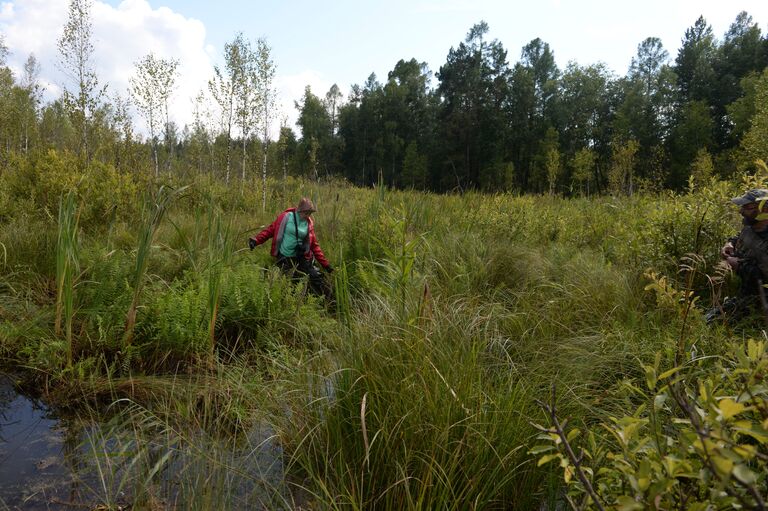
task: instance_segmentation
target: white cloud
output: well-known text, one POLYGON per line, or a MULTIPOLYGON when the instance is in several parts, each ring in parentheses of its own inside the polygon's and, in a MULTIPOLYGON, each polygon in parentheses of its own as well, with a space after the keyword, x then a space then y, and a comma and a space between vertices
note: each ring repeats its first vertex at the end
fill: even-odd
POLYGON ((323 77, 321 73, 313 70, 308 70, 297 74, 289 75, 277 75, 275 81, 275 86, 278 92, 278 101, 281 106, 281 118, 277 120, 280 125, 283 115, 287 120, 287 125, 296 131, 299 131, 295 124, 298 117, 298 111, 294 105, 294 101, 300 101, 304 94, 305 87, 310 86, 312 93, 320 98, 324 98, 325 94, 334 83, 323 77))
MULTIPOLYGON (((134 63, 151 51, 158 57, 178 59, 180 75, 170 114, 179 127, 192 121, 190 101, 201 88, 205 88, 212 71, 210 46, 206 45, 206 30, 202 22, 181 15, 163 7, 154 10, 145 0, 124 0, 116 8, 99 1, 94 1, 91 12, 94 50, 92 63, 101 84, 108 84, 108 95, 118 93, 125 98, 134 67, 134 63)), ((56 99, 62 86, 72 87, 58 66, 57 42, 67 16, 68 0, 15 0, 1 4, 0 29, 6 36, 6 43, 11 51, 9 66, 18 73, 29 54, 34 53, 41 65, 41 82, 51 84, 47 88, 47 100, 56 99)), ((137 126, 143 127, 143 122, 137 119, 137 126)))
MULTIPOLYGON (((119 93, 124 99, 128 94, 129 80, 134 72, 134 63, 152 51, 157 57, 179 59, 179 76, 171 107, 171 119, 181 127, 193 121, 192 101, 201 90, 207 91, 207 83, 213 74, 213 62, 221 59, 218 50, 206 40, 206 27, 201 21, 183 16, 166 7, 152 8, 147 0, 123 0, 116 8, 99 0, 94 0, 91 11, 93 54, 92 63, 101 84, 108 84, 107 95, 112 98, 119 93)), ((0 32, 5 34, 5 41, 11 52, 8 64, 17 76, 21 73, 25 60, 33 52, 41 66, 41 81, 45 88, 46 101, 51 101, 59 97, 64 87, 74 88, 59 67, 57 41, 61 34, 68 10, 68 0, 13 0, 0 3, 0 32)), ((310 85, 316 95, 322 97, 333 83, 314 70, 291 75, 279 75, 279 66, 275 82, 279 112, 271 130, 272 137, 277 136, 280 124, 286 119, 288 125, 296 131, 295 122, 298 116, 294 101, 302 97, 306 85, 310 85)), ((134 122, 140 131, 146 133, 145 122, 136 113, 134 122)))
POLYGON ((13 16, 13 4, 9 2, 2 2, 0 5, 0 20, 9 18, 13 16))

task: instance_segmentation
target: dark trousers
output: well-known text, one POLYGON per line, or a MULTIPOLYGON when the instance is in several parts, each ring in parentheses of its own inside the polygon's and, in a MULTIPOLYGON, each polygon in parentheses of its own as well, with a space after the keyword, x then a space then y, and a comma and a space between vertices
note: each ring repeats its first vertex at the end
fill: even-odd
POLYGON ((295 280, 299 280, 305 275, 309 277, 309 289, 311 293, 317 296, 322 296, 329 300, 333 299, 332 291, 330 287, 319 270, 310 261, 303 257, 287 257, 280 255, 276 262, 277 266, 287 275, 295 280))
POLYGON ((738 320, 750 314, 755 308, 759 308, 760 300, 760 289, 761 285, 765 280, 762 272, 753 260, 743 259, 740 263, 736 272, 740 279, 740 283, 736 298, 727 299, 722 305, 723 310, 730 316, 732 320, 738 320))
POLYGON ((760 283, 767 283, 761 271, 755 262, 748 260, 742 260, 736 273, 740 278, 740 284, 738 294, 740 297, 753 296, 759 296, 759 291, 760 283))
POLYGON ((717 320, 723 319, 729 322, 735 322, 751 314, 755 307, 759 307, 760 285, 766 282, 762 272, 754 261, 749 259, 742 259, 736 272, 739 278, 739 287, 737 292, 737 296, 726 298, 723 303, 709 310, 705 315, 706 322, 711 323, 717 320))

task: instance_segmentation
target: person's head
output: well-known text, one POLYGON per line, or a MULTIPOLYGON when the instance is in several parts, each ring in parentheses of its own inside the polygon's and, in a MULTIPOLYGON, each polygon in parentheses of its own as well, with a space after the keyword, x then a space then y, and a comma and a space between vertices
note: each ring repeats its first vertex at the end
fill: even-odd
POLYGON ((304 197, 300 200, 296 209, 300 217, 305 220, 309 218, 312 213, 316 211, 314 204, 309 198, 304 197))
POLYGON ((768 222, 768 206, 765 205, 768 200, 768 189, 752 189, 740 196, 730 200, 740 207, 740 213, 744 219, 744 224, 753 225, 760 222, 768 222))

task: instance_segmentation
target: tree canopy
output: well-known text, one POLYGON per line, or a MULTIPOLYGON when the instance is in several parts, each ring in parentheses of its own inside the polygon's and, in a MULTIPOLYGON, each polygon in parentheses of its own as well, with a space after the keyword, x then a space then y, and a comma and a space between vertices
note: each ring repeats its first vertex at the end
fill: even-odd
POLYGON ((59 45, 60 65, 70 78, 62 97, 44 105, 39 81, 40 63, 30 54, 22 76, 15 76, 5 63, 10 50, 0 33, 0 153, 43 154, 51 148, 79 153, 86 163, 95 157, 118 167, 159 171, 161 154, 166 172, 204 172, 231 181, 234 146, 242 151, 237 176, 243 182, 260 173, 261 177, 299 175, 317 179, 338 176, 357 184, 448 191, 478 190, 570 194, 686 186, 690 176, 713 175, 724 178, 768 158, 768 142, 763 135, 768 38, 747 12, 741 12, 720 39, 701 16, 682 34, 680 47, 673 56, 656 36, 641 40, 625 76, 618 76, 599 63, 557 65, 553 48, 539 37, 522 46, 514 63, 501 41, 489 38, 489 25, 483 20, 471 26, 464 39, 448 50, 444 63, 433 73, 425 63, 413 58, 399 59, 382 82, 374 73, 345 92, 337 83, 324 92, 308 88, 295 106, 298 113, 297 132, 282 122, 277 143, 269 144, 268 126, 276 117, 275 66, 266 40, 258 39, 255 46, 241 32, 225 45, 221 66, 216 66, 208 88, 191 101, 195 122, 179 128, 169 116, 168 102, 178 76, 176 59, 150 54, 137 63, 131 90, 109 97, 95 72, 89 0, 72 0, 59 45), (144 141, 132 126, 131 108, 137 109, 147 120, 149 135, 144 141))

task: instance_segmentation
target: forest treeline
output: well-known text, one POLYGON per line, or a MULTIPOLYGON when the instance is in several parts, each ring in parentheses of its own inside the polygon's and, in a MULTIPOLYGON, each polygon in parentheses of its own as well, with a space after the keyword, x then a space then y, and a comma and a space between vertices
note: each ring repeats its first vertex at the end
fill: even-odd
POLYGON ((229 181, 260 176, 342 177, 363 187, 380 182, 393 187, 445 191, 484 190, 559 194, 630 193, 638 189, 683 188, 691 178, 724 177, 752 168, 756 159, 768 159, 768 38, 747 12, 741 12, 720 39, 702 16, 684 32, 678 52, 673 58, 655 36, 641 41, 625 76, 618 76, 601 63, 585 65, 570 61, 564 70, 557 67, 553 49, 538 37, 523 47, 518 61, 512 65, 502 42, 488 39, 489 26, 483 21, 471 27, 464 41, 449 50, 445 63, 433 74, 426 64, 412 58, 399 60, 383 82, 372 73, 362 85, 353 85, 346 97, 337 85, 318 95, 309 88, 295 105, 298 110, 297 132, 282 122, 277 140, 270 140, 267 131, 278 123, 273 82, 276 67, 265 39, 258 39, 255 47, 240 33, 224 48, 223 64, 194 101, 194 122, 180 128, 168 114, 178 79, 178 61, 149 55, 135 64, 130 90, 121 95, 100 82, 94 70, 89 0, 71 0, 68 21, 58 42, 60 66, 70 80, 61 97, 44 104, 37 59, 31 54, 19 77, 6 65, 9 51, 0 33, 0 155, 5 163, 13 157, 35 158, 51 150, 75 152, 86 163, 95 159, 126 172, 204 173, 229 181), (150 133, 144 137, 135 128, 134 108, 144 119, 150 133))

